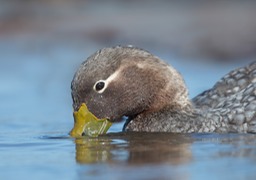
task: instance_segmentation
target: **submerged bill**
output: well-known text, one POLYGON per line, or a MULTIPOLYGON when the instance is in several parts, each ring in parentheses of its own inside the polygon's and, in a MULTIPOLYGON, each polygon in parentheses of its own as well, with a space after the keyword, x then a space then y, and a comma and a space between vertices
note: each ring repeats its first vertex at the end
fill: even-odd
POLYGON ((74 126, 70 133, 71 136, 74 137, 78 137, 84 135, 90 136, 93 137, 97 137, 98 135, 105 134, 111 126, 113 124, 105 118, 103 119, 99 119, 90 112, 87 107, 85 103, 83 103, 80 107, 78 111, 76 111, 73 113, 74 117, 74 126))

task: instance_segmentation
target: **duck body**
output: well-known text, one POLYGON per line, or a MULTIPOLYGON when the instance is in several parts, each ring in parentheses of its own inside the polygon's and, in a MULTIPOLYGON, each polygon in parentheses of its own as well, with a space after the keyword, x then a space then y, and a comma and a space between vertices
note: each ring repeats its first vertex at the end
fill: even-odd
POLYGON ((82 103, 86 103, 90 111, 99 118, 108 118, 111 122, 119 121, 124 116, 128 117, 123 129, 127 131, 166 132, 182 133, 203 132, 207 133, 211 132, 226 133, 230 132, 245 133, 256 133, 256 62, 242 68, 232 71, 215 84, 213 88, 202 93, 197 96, 191 101, 188 97, 188 92, 182 76, 171 66, 167 64, 159 58, 144 50, 132 47, 124 47, 119 46, 111 48, 105 48, 98 51, 91 56, 80 66, 75 75, 71 84, 74 111, 77 110, 82 103))

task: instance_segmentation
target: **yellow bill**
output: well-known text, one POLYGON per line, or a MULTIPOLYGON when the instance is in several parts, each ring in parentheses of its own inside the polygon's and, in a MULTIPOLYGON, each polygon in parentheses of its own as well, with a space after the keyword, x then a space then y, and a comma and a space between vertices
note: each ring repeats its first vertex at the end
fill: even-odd
POLYGON ((73 113, 74 117, 74 126, 70 133, 71 136, 74 137, 78 137, 83 135, 83 134, 88 136, 95 137, 96 137, 101 134, 105 134, 108 130, 111 127, 112 123, 106 119, 99 119, 90 112, 87 107, 85 103, 83 103, 79 109, 80 110, 76 111, 73 113))

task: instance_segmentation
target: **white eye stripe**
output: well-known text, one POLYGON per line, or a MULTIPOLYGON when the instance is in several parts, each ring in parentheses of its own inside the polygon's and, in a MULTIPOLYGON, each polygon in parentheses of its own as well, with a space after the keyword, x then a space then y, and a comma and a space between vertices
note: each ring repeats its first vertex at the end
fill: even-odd
POLYGON ((116 71, 112 74, 105 80, 100 80, 95 83, 93 87, 94 90, 98 93, 103 93, 108 86, 110 82, 114 81, 117 77, 120 71, 118 70, 116 71), (101 83, 102 82, 104 83, 104 87, 102 89, 98 90, 97 89, 96 87, 98 83, 101 83))

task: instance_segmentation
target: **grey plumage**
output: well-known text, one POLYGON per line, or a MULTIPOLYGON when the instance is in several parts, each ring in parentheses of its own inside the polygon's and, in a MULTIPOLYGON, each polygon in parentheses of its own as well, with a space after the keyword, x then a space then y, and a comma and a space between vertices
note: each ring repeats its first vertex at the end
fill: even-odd
POLYGON ((256 133, 256 113, 255 115, 256 107, 256 62, 254 62, 249 65, 232 71, 225 76, 219 81, 215 84, 213 88, 197 96, 192 100, 196 108, 200 109, 202 114, 208 119, 216 121, 217 125, 220 122, 225 122, 226 126, 220 127, 220 131, 237 132, 247 132, 256 133))
POLYGON ((157 57, 144 50, 132 47, 119 47, 107 48, 98 51, 87 59, 80 67, 76 73, 71 84, 74 110, 77 110, 83 101, 86 103, 90 111, 100 118, 108 118, 113 121, 117 121, 124 116, 128 116, 128 121, 125 126, 125 130, 135 131, 162 132, 180 132, 184 133, 195 132, 223 132, 256 133, 256 61, 246 67, 232 71, 224 77, 211 89, 199 95, 190 101, 188 97, 188 92, 182 77, 175 69, 164 62, 157 57), (95 83, 100 80, 106 81, 106 87, 103 92, 96 92, 93 88, 95 83))

